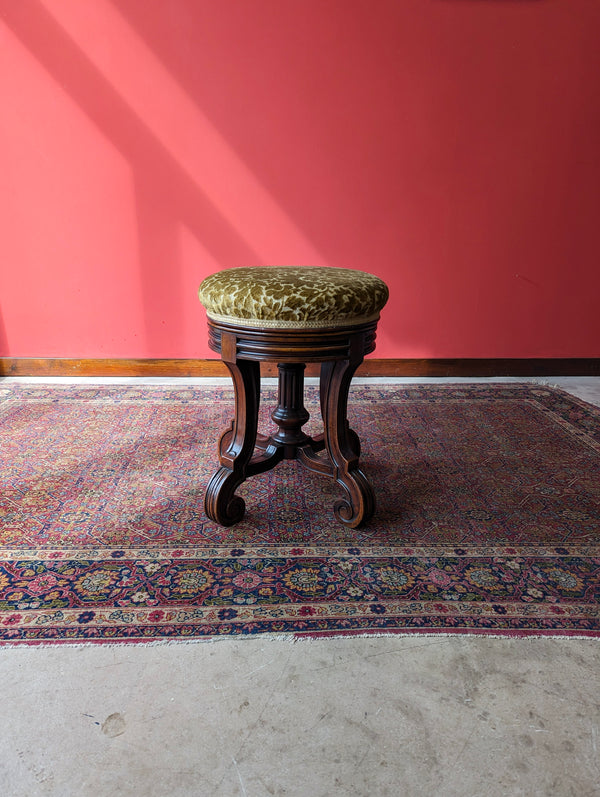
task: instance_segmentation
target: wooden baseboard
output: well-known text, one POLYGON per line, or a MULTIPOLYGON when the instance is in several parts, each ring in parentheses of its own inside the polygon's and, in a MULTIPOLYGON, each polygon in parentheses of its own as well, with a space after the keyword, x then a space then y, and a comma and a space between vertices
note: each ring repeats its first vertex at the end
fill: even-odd
MULTIPOLYGON (((489 377, 512 376, 520 377, 567 376, 600 376, 600 358, 560 358, 486 359, 385 359, 367 358, 356 374, 365 377, 489 377)), ((226 367, 218 359, 128 359, 24 358, 0 357, 0 376, 73 377, 218 377, 229 375, 226 367)), ((277 375, 276 364, 263 363, 261 367, 263 376, 277 375)), ((319 374, 319 365, 309 364, 306 373, 313 376, 319 374)))

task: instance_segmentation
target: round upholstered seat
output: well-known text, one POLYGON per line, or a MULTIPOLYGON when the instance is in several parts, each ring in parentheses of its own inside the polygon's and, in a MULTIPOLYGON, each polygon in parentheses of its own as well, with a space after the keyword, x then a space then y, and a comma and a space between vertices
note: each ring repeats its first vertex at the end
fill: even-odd
POLYGON ((207 312, 208 318, 215 321, 262 328, 297 329, 315 329, 356 325, 377 319, 388 298, 388 288, 382 280, 369 273, 342 268, 320 267, 257 266, 236 268, 221 271, 207 277, 200 286, 199 297, 207 312))

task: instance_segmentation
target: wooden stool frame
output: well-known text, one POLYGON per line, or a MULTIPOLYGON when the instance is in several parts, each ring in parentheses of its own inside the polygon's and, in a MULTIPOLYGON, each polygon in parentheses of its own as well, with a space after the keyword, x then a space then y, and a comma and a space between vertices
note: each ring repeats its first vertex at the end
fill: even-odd
POLYGON ((322 329, 264 329, 219 322, 209 318, 209 346, 221 356, 232 376, 235 394, 235 415, 230 427, 223 432, 218 443, 219 466, 209 482, 205 496, 205 511, 209 518, 223 526, 229 526, 241 521, 245 511, 245 503, 234 491, 249 477, 267 471, 284 459, 296 459, 309 470, 334 478, 344 488, 344 498, 335 504, 334 511, 338 520, 352 529, 368 521, 373 515, 375 503, 372 487, 359 466, 360 442, 357 433, 350 428, 347 418, 348 393, 353 375, 365 356, 375 349, 377 319, 364 324, 322 329), (260 361, 277 362, 279 372, 278 405, 271 415, 279 430, 271 436, 260 435, 257 428, 260 397, 260 361), (320 393, 323 433, 312 438, 301 429, 310 417, 304 406, 304 369, 307 362, 321 362, 320 393))

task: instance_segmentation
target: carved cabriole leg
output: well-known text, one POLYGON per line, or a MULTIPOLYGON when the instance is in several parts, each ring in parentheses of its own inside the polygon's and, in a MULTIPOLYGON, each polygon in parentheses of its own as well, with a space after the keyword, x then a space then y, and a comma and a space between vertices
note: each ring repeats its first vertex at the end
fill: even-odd
POLYGON ((260 397, 260 376, 259 363, 246 360, 226 360, 227 349, 223 346, 223 359, 232 376, 235 394, 235 417, 231 427, 222 434, 219 443, 219 456, 220 466, 209 482, 205 496, 205 509, 207 516, 220 525, 229 526, 241 520, 245 511, 244 500, 234 494, 236 489, 245 479, 248 474, 248 467, 253 454, 257 435, 258 410, 260 397))
POLYGON ((352 377, 362 361, 362 355, 355 355, 349 359, 324 362, 321 367, 321 406, 324 425, 325 445, 333 466, 333 476, 344 487, 347 498, 336 503, 334 509, 336 517, 348 527, 355 528, 371 519, 375 508, 375 501, 372 488, 366 477, 359 467, 360 444, 356 433, 350 429, 347 419, 348 394, 352 377))
MULTIPOLYGON (((324 362, 321 366, 320 391, 320 405, 322 418, 325 426, 325 419, 327 412, 327 404, 330 379, 328 366, 334 367, 334 362, 324 362)), ((347 394, 346 392, 345 404, 343 412, 343 417, 347 431, 348 441, 357 459, 361 456, 361 443, 358 435, 349 425, 347 418, 347 394)), ((353 368, 348 379, 347 392, 349 389, 352 378, 356 370, 362 361, 362 357, 360 360, 353 368)))

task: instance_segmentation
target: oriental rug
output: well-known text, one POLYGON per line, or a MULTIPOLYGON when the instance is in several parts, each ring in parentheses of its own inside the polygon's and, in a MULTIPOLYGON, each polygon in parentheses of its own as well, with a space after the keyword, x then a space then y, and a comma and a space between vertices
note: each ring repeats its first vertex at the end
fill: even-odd
MULTIPOLYGON (((0 638, 5 644, 80 641, 109 642, 195 639, 246 634, 463 633, 600 636, 600 410, 560 391, 537 385, 354 386, 348 414, 363 443, 363 466, 374 485, 379 504, 372 523, 353 531, 337 524, 331 510, 342 488, 290 461, 246 482, 238 491, 246 500, 246 518, 232 529, 216 526, 203 513, 203 491, 216 465, 216 440, 232 418, 233 394, 231 387, 89 386, 10 385, 0 383, 0 638)), ((318 387, 306 387, 310 432, 319 431, 318 387)), ((269 411, 276 403, 275 388, 263 388, 263 427, 270 427, 269 411)))

